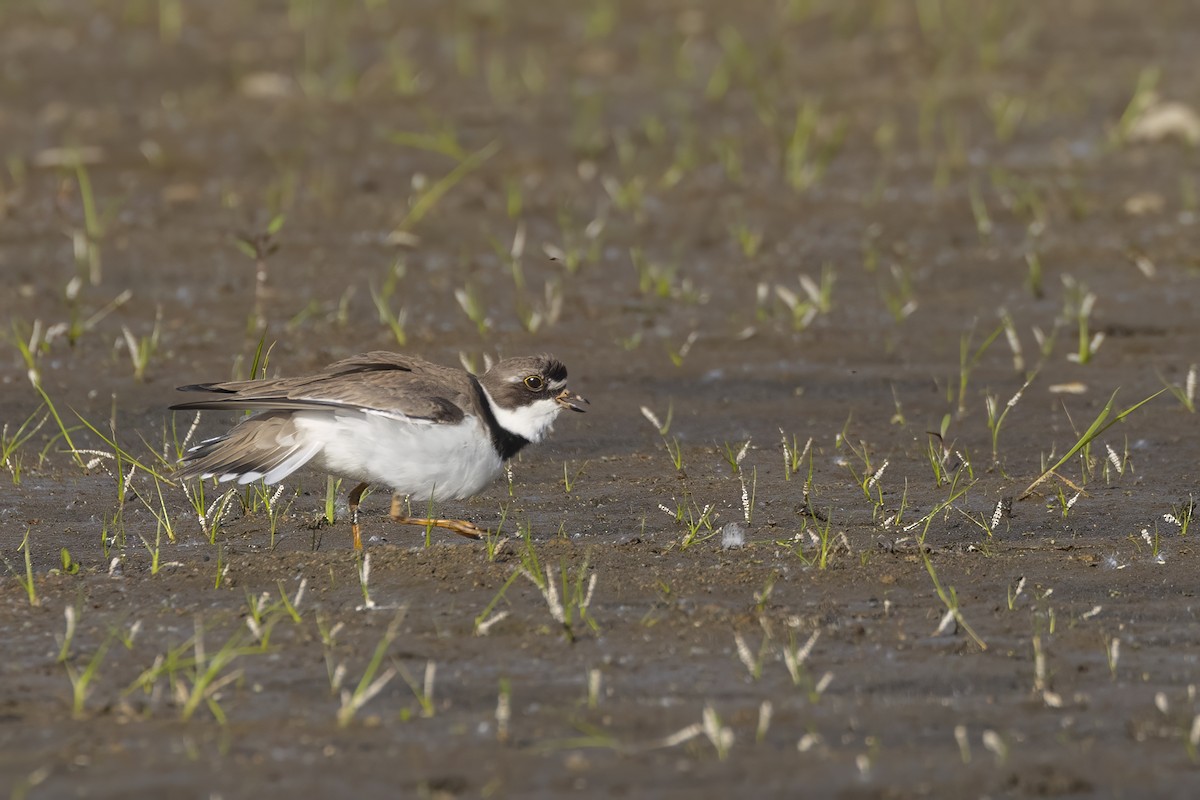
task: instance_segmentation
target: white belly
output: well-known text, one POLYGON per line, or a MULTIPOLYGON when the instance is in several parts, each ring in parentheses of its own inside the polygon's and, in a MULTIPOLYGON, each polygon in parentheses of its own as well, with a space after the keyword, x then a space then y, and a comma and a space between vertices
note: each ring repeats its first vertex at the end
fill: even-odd
POLYGON ((477 494, 501 473, 503 465, 480 421, 473 416, 456 425, 414 422, 368 413, 339 410, 335 412, 300 412, 295 415, 296 424, 306 434, 324 442, 323 450, 311 463, 335 475, 388 487, 400 494, 411 496, 414 501, 461 499, 477 494))

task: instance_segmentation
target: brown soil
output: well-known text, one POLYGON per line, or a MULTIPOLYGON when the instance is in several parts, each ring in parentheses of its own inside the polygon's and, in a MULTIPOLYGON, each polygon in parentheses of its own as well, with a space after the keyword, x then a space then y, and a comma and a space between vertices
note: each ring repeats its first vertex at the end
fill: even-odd
POLYGON ((1 584, 0 783, 12 797, 627 796, 1111 796, 1191 796, 1200 786, 1194 535, 1176 525, 1199 493, 1197 418, 1169 391, 1132 414, 1019 500, 1044 467, 1064 455, 1119 389, 1110 417, 1172 383, 1183 394, 1200 353, 1195 126, 1198 10, 1193 3, 928 3, 592 4, 178 3, 172 2, 23 0, 0 7, 0 251, 4 441, 45 416, 18 345, 35 333, 39 378, 79 450, 113 453, 96 429, 165 478, 86 452, 76 464, 53 418, 10 455, 0 487, 0 548, 10 567, 1 584), (512 483, 437 511, 504 528, 499 548, 391 525, 382 491, 364 504, 371 604, 367 609, 344 515, 324 525, 326 476, 306 473, 280 496, 274 521, 251 490, 239 493, 210 541, 167 467, 193 418, 166 412, 180 384, 247 374, 265 321, 270 374, 296 374, 358 351, 401 348, 372 296, 404 317, 405 349, 449 365, 490 355, 554 351, 592 406, 514 464, 512 483), (596 578, 587 613, 560 625, 536 585, 516 572, 533 554, 576 601, 596 578), (281 213, 262 292, 236 238, 261 236, 281 213), (1187 107, 1162 137, 1138 138, 1156 113, 1138 81, 1156 79, 1157 98, 1187 107), (339 725, 339 712, 379 649, 382 689, 339 725), (126 339, 149 340, 159 318, 156 344, 138 381, 126 339), (1033 377, 1002 423, 995 460, 985 397, 1000 410, 1033 377), (1080 305, 1092 302, 1085 337, 1105 340, 1080 364, 1080 305), (786 470, 781 434, 809 452, 797 475, 786 470), (802 305, 825 273, 833 289, 808 319, 802 305), (712 507, 695 543, 673 512, 696 517, 712 507), (723 525, 742 523, 744 544, 723 548, 723 525), (525 243, 517 280, 509 253, 519 226, 525 243), (671 424, 664 438, 641 414, 643 405, 671 424), (428 664, 436 664, 431 701, 420 703, 428 664), (305 587, 294 618, 278 599, 305 587), (76 708, 71 683, 96 667, 76 708), (1025 363, 1000 332, 1006 313, 1025 363), (36 603, 25 589, 26 532, 36 603), (738 478, 727 459, 749 440, 738 478), (64 647, 68 607, 78 626, 64 647))

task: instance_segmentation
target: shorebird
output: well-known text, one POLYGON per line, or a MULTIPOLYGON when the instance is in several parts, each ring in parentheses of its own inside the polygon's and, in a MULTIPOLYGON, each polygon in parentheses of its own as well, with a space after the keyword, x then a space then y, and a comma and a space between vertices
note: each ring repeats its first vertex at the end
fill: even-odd
POLYGON ((501 473, 505 462, 530 444, 545 439, 562 409, 582 412, 586 400, 566 389, 567 369, 560 361, 548 356, 502 359, 480 376, 398 353, 377 350, 338 361, 310 376, 198 384, 179 387, 180 391, 209 393, 207 397, 172 405, 173 410, 254 410, 224 435, 203 441, 184 454, 177 472, 178 477, 275 484, 307 464, 359 482, 348 494, 354 548, 362 549, 358 512, 363 493, 373 483, 393 490, 390 517, 398 523, 441 527, 470 538, 479 538, 487 532, 467 520, 414 518, 401 513, 405 497, 415 501, 462 499, 479 493, 501 473))

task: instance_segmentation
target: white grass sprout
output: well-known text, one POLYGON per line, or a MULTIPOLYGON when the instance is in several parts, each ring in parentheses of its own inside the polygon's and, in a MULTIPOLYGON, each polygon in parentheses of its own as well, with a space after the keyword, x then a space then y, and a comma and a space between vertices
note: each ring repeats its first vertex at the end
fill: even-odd
POLYGON ((1007 760, 1008 748, 999 734, 994 731, 989 729, 984 731, 981 737, 982 743, 987 750, 992 753, 998 763, 1002 763, 1007 760))
POLYGON ((801 301, 796 293, 784 286, 778 284, 774 286, 776 295, 792 314, 794 329, 800 331, 808 328, 820 311, 819 306, 814 302, 801 301))
POLYGON ((464 370, 476 376, 480 374, 475 356, 466 352, 459 350, 458 355, 459 361, 464 370))
MULTIPOLYGON (((519 568, 520 572, 538 588, 548 606, 549 613, 554 620, 569 630, 569 626, 564 605, 561 601, 553 567, 546 565, 545 570, 545 579, 543 580, 523 566, 519 568)), ((596 574, 590 575, 588 591, 584 599, 580 604, 581 611, 586 612, 587 605, 590 601, 595 584, 596 574)))
POLYGON ((702 722, 703 732, 717 751, 718 759, 723 760, 727 757, 734 740, 734 733, 730 727, 722 725, 719 717, 711 705, 706 705, 702 715, 702 722))
POLYGON ((773 713, 773 705, 768 699, 761 702, 759 709, 758 722, 756 728, 756 741, 761 742, 765 738, 770 726, 773 713))
POLYGON ((761 669, 761 663, 758 661, 740 632, 735 632, 735 644, 739 658, 747 669, 752 678, 758 679, 761 669))
POLYGON ((12 456, 21 444, 30 440, 43 426, 49 418, 49 413, 45 413, 41 418, 31 429, 26 430, 28 423, 32 420, 33 416, 19 427, 11 440, 8 436, 9 423, 5 423, 0 431, 0 447, 5 451, 4 467, 16 476, 18 467, 14 466, 12 456))
POLYGON ((1105 443, 1108 459, 1114 470, 1120 475, 1124 473, 1124 465, 1119 455, 1110 444, 1105 443))
POLYGON ((1061 697, 1051 690, 1047 666, 1046 656, 1041 637, 1035 635, 1032 640, 1034 652, 1034 690, 1042 695, 1044 703, 1049 707, 1056 708, 1062 705, 1061 697))
POLYGON ((476 635, 482 636, 486 635, 493 626, 509 616, 511 612, 504 610, 495 613, 491 616, 477 625, 475 629, 476 635))
POLYGON ((364 600, 362 604, 356 607, 358 611, 375 609, 377 607, 375 602, 370 596, 369 586, 370 568, 370 553, 364 555, 358 571, 359 573, 360 584, 364 600))
POLYGON ((71 643, 75 634, 77 622, 77 613, 76 609, 73 605, 67 604, 64 609, 64 613, 66 628, 62 638, 60 653, 58 658, 59 662, 67 660, 71 643))
POLYGON ((814 438, 809 437, 804 447, 799 456, 794 462, 798 464, 803 462, 810 452, 814 438))
POLYGON ((1131 257, 1136 268, 1147 278, 1153 280, 1157 273, 1157 269, 1153 261, 1143 254, 1138 254, 1131 257))
MULTIPOLYGON (((179 446, 181 451, 185 451, 189 448, 189 444, 199 426, 201 419, 201 412, 197 411, 193 417, 192 422, 179 446)), ((168 460, 165 452, 164 453, 164 460, 168 460)), ((166 446, 166 442, 164 442, 164 452, 166 446)))
POLYGON ((867 484, 869 490, 874 490, 889 464, 889 460, 885 459, 878 469, 872 475, 867 484))
POLYGON ((593 572, 589 577, 588 588, 583 599, 579 604, 579 608, 582 613, 587 611, 593 596, 598 577, 598 573, 593 572))
MULTIPOLYGON (((397 673, 396 667, 390 667, 381 674, 376 674, 388 650, 397 637, 400 626, 406 617, 407 607, 402 607, 393 619, 375 648, 358 683, 353 689, 342 689, 340 693, 340 707, 337 713, 337 722, 340 728, 347 726, 364 706, 384 689, 397 673)), ((344 671, 340 664, 339 669, 334 671, 333 681, 335 688, 341 685, 344 671)))
POLYGON ((801 647, 784 646, 783 651, 783 657, 785 665, 792 679, 794 684, 799 684, 803 678, 802 667, 810 656, 815 645, 820 636, 820 630, 813 632, 805 643, 801 647))
POLYGON ((799 275, 799 282, 806 295, 808 295, 809 300, 818 311, 828 311, 829 304, 821 285, 815 280, 808 275, 803 273, 799 275))
POLYGON ((1014 324, 1007 312, 1002 312, 1002 318, 1006 339, 1012 353, 1014 372, 1020 373, 1024 371, 1025 365, 1021 343, 1014 324))
POLYGON ((668 748, 677 746, 691 740, 704 733, 704 726, 699 723, 694 723, 674 733, 665 737, 656 744, 660 747, 668 748))
MULTIPOLYGON (((119 479, 107 468, 107 461, 111 460, 116 461, 116 455, 110 452, 90 449, 76 449, 68 451, 75 456, 88 455, 93 456, 85 464, 85 469, 90 471, 100 467, 115 480, 119 479)), ((131 475, 136 467, 131 467, 131 475)))
POLYGON ((339 722, 344 725, 348 723, 366 703, 378 695, 395 676, 396 672, 395 667, 389 667, 384 673, 377 677, 360 690, 352 692, 344 688, 341 693, 341 707, 338 713, 339 722))
POLYGON ((756 468, 755 468, 750 485, 748 485, 743 472, 739 470, 738 475, 741 488, 741 499, 744 519, 747 525, 751 524, 753 515, 754 496, 756 492, 756 468))
MULTIPOLYGON (((214 535, 213 528, 221 524, 231 508, 230 502, 236 490, 234 488, 230 488, 211 503, 205 511, 198 513, 198 521, 202 531, 207 538, 212 539, 214 535)), ((186 483, 182 485, 185 492, 189 496, 186 483)))
POLYGON ((339 663, 334 670, 330 680, 332 689, 335 693, 340 689, 344 681, 347 670, 345 663, 339 663))
POLYGON ((1029 384, 1028 382, 1015 392, 1006 404, 1006 408, 1010 409, 1016 406, 1022 397, 1025 390, 1029 384))
POLYGON ((692 347, 699 337, 699 331, 692 331, 688 336, 684 342, 679 348, 676 354, 677 357, 680 362, 687 357, 692 347))
MULTIPOLYGON (((546 581, 542 590, 551 615, 555 620, 561 624, 566 624, 566 619, 565 610, 560 599, 558 589, 552 567, 547 565, 545 569, 546 575, 546 581)), ((537 583, 530 574, 530 579, 537 583)))
POLYGON ((1093 308, 1097 299, 1096 295, 1092 292, 1087 292, 1080 303, 1078 311, 1078 315, 1082 317, 1090 317, 1093 308))
POLYGON ((588 672, 588 694, 587 701, 588 707, 593 709, 597 707, 599 702, 602 686, 602 673, 600 669, 596 668, 591 668, 588 672))
POLYGON ((423 687, 423 695, 421 699, 421 704, 423 708, 423 716, 429 717, 433 716, 433 704, 434 688, 436 673, 436 662, 428 660, 426 664, 423 687))
MULTIPOLYGON (((42 339, 42 323, 40 319, 35 319, 33 323, 31 332, 28 344, 24 346, 25 351, 35 356, 40 350, 42 339)), ((37 367, 35 357, 28 360, 27 378, 35 389, 40 386, 40 372, 37 367)), ((18 341, 18 347, 22 346, 18 341)))
POLYGON ((502 681, 500 691, 498 694, 495 716, 497 727, 497 738, 501 741, 507 741, 509 734, 509 724, 511 720, 511 691, 506 681, 502 681))
POLYGON ((510 255, 513 260, 518 260, 523 256, 526 242, 526 228, 524 222, 520 222, 517 226, 510 249, 510 255))
POLYGON ((955 726, 954 731, 954 735, 960 754, 960 758, 965 765, 971 763, 971 750, 968 732, 966 726, 960 724, 955 726))

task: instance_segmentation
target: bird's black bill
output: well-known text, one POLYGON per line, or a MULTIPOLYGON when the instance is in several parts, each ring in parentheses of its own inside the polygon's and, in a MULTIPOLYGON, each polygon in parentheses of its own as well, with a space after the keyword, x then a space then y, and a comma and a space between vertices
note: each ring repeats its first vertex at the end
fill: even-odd
POLYGON ((584 408, 580 407, 577 403, 581 403, 590 405, 589 401, 579 395, 570 393, 569 391, 564 389, 555 399, 562 407, 581 413, 585 412, 584 408))

